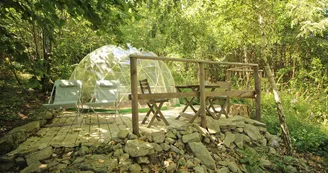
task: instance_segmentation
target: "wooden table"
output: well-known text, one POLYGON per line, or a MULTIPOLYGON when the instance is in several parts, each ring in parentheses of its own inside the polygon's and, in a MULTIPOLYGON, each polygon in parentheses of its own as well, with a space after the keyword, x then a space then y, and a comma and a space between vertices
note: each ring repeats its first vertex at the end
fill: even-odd
MULTIPOLYGON (((200 111, 195 109, 192 104, 192 100, 193 102, 196 98, 197 99, 199 100, 199 96, 193 96, 195 97, 187 98, 189 97, 184 97, 184 99, 186 102, 186 104, 182 111, 182 113, 186 111, 189 106, 193 111, 195 114, 195 115, 190 122, 192 123, 199 114, 200 116, 200 111)), ((193 91, 194 92, 200 92, 200 85, 182 85, 178 86, 175 86, 175 87, 177 90, 177 92, 183 92, 183 89, 188 89, 193 91)), ((216 90, 217 88, 221 88, 222 86, 218 84, 206 84, 205 87, 205 89, 209 89, 211 92, 216 90)), ((210 111, 210 108, 214 106, 213 105, 209 105, 209 107, 205 107, 207 114, 211 115, 213 118, 217 119, 216 115, 210 111)), ((181 117, 181 113, 180 115, 175 119, 179 119, 181 117)))

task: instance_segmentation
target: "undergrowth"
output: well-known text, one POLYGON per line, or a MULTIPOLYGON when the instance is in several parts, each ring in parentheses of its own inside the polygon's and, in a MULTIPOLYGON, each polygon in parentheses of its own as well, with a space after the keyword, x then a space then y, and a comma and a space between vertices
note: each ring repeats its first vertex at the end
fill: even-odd
MULTIPOLYGON (((326 105, 321 101, 324 99, 319 99, 308 97, 298 96, 291 93, 282 92, 280 96, 281 96, 281 102, 282 102, 286 119, 290 133, 296 151, 304 153, 310 152, 324 157, 327 166, 328 160, 328 130, 327 125, 328 111, 326 105)), ((261 102, 262 114, 262 119, 267 125, 268 130, 270 133, 280 135, 281 133, 279 124, 279 120, 276 108, 276 104, 273 95, 270 93, 263 93, 261 102)))

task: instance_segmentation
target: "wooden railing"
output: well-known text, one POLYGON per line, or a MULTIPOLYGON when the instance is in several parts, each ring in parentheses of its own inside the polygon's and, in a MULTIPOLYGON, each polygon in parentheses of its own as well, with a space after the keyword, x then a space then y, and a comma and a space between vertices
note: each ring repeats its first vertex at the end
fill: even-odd
POLYGON ((256 111, 256 119, 260 120, 261 116, 260 102, 261 96, 261 81, 259 75, 259 69, 258 64, 245 63, 229 62, 208 61, 202 60, 181 59, 175 58, 162 57, 148 56, 134 55, 130 55, 130 66, 131 88, 131 93, 130 98, 132 101, 132 128, 134 134, 139 135, 139 125, 138 104, 138 100, 145 100, 163 98, 178 98, 191 96, 195 96, 199 97, 200 103, 201 126, 206 128, 206 113, 205 111, 206 105, 205 101, 207 96, 223 96, 245 98, 250 98, 255 99, 256 111), (175 61, 181 62, 192 63, 198 63, 199 71, 199 92, 168 93, 139 94, 138 93, 137 61, 138 59, 143 60, 143 59, 152 60, 175 61), (247 66, 253 69, 254 78, 255 82, 254 90, 239 90, 223 91, 219 91, 209 92, 205 91, 205 79, 204 64, 232 65, 233 66, 247 66))

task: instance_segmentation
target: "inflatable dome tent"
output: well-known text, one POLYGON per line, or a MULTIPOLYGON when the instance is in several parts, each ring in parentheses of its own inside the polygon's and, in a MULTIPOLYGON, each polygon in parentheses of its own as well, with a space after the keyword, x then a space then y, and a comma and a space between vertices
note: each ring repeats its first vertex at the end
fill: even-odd
MULTIPOLYGON (((117 80, 120 82, 118 90, 118 99, 120 108, 127 108, 131 107, 131 101, 129 101, 128 96, 131 92, 130 67, 130 62, 129 55, 134 54, 150 56, 157 56, 153 53, 148 53, 142 52, 133 47, 129 47, 129 50, 125 50, 119 47, 112 45, 106 45, 101 47, 86 55, 76 67, 70 77, 71 80, 81 80, 83 84, 82 95, 82 102, 88 102, 90 99, 95 87, 96 81, 101 79, 110 80, 117 80)), ((138 80, 144 79, 148 79, 150 85, 153 93, 175 92, 175 83, 173 78, 169 69, 163 61, 149 60, 138 60, 138 80)), ((175 105, 178 99, 171 99, 171 105, 175 105)), ((144 104, 140 105, 144 107, 144 104)))

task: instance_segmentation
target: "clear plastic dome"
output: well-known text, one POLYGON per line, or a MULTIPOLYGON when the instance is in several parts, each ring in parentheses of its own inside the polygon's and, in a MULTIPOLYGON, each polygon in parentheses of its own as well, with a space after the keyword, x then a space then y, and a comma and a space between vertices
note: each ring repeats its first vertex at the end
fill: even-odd
MULTIPOLYGON (((81 80, 83 84, 82 91, 82 101, 87 102, 89 101, 94 90, 95 86, 97 80, 119 80, 118 99, 120 107, 130 107, 132 102, 128 100, 128 95, 131 94, 130 65, 129 55, 132 54, 157 56, 153 53, 149 53, 141 52, 131 46, 129 50, 125 50, 119 47, 112 45, 107 45, 93 51, 84 57, 74 70, 70 78, 72 80, 81 80)), ((144 79, 148 79, 150 85, 153 93, 175 92, 175 83, 170 71, 166 64, 162 61, 150 60, 138 60, 138 80, 144 79)), ((176 104, 177 99, 171 99, 171 104, 176 104)))

